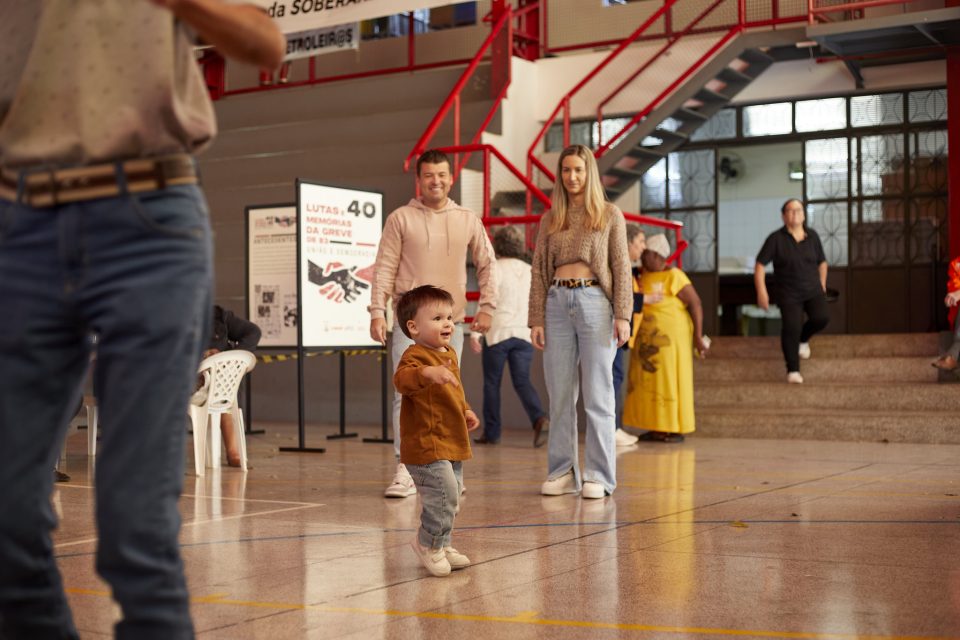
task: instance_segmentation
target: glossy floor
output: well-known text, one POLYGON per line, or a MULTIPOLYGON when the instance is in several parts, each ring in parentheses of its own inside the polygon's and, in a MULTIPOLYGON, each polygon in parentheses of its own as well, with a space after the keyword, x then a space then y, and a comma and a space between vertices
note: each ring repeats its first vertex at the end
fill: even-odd
MULTIPOLYGON (((186 476, 181 536, 198 636, 213 639, 347 638, 356 640, 442 638, 871 638, 960 636, 960 446, 913 445, 690 438, 683 444, 644 443, 618 451, 619 486, 614 496, 590 502, 577 496, 541 497, 537 492, 546 470, 546 448, 532 449, 529 431, 510 431, 499 446, 475 446, 475 458, 465 465, 466 490, 453 545, 472 559, 474 565, 445 578, 430 578, 408 546, 419 521, 417 499, 384 500, 381 493, 394 472, 390 445, 324 439, 331 429, 312 430, 310 446, 327 446, 327 453, 277 453, 277 446, 293 444, 294 430, 288 425, 266 425, 266 434, 249 437, 252 470, 210 470, 205 478, 186 476)), ((84 433, 70 436, 67 468, 73 480, 58 486, 53 499, 63 519, 54 540, 78 627, 83 638, 108 637, 118 613, 94 568, 95 535, 84 433)))

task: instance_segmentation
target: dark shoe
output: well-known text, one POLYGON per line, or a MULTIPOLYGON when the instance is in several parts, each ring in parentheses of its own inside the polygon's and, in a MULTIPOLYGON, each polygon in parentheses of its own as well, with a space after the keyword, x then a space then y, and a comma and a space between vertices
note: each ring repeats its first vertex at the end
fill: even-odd
POLYGON ((499 443, 499 439, 495 440, 489 439, 484 435, 482 435, 474 439, 474 442, 478 444, 489 444, 494 445, 499 443))
POLYGON ((933 367, 945 371, 952 371, 958 368, 958 361, 949 355, 944 355, 931 363, 933 367))
POLYGON ((638 437, 640 441, 647 441, 673 443, 682 443, 686 438, 681 434, 652 431, 648 431, 638 437))
POLYGON ((55 482, 60 483, 67 482, 71 479, 69 475, 58 470, 54 468, 54 474, 55 482))
POLYGON ((549 431, 549 419, 544 416, 535 421, 533 427, 534 435, 533 444, 536 449, 542 446, 546 440, 545 434, 549 431))

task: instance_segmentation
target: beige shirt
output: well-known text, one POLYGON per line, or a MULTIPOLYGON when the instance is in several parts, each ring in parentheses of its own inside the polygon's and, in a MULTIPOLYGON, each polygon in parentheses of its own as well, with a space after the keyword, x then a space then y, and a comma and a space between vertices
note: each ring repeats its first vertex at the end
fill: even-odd
MULTIPOLYGON (((528 326, 528 303, 531 280, 531 268, 529 264, 517 258, 498 258, 496 262, 497 266, 498 288, 497 304, 490 328, 483 336, 487 345, 492 346, 511 338, 517 338, 530 342, 530 330, 528 326)), ((472 333, 471 338, 478 334, 472 333)))
POLYGON ((372 319, 385 318, 386 299, 392 296, 395 305, 400 295, 422 285, 432 285, 442 288, 452 295, 454 302, 454 322, 462 322, 465 314, 467 278, 466 261, 469 253, 475 266, 480 292, 479 307, 492 315, 496 305, 497 277, 494 251, 480 218, 474 213, 451 200, 439 211, 431 209, 413 198, 408 204, 393 211, 387 218, 378 249, 369 309, 372 319))
POLYGON ((88 165, 108 161, 197 151, 216 134, 212 105, 194 55, 192 42, 184 25, 178 22, 170 11, 157 7, 147 0, 1 0, 0 5, 0 167, 88 165))
POLYGON ((621 211, 613 204, 607 203, 608 222, 602 230, 589 230, 584 227, 586 213, 583 207, 569 207, 567 214, 567 227, 552 234, 548 233, 552 212, 548 211, 541 220, 532 267, 533 271, 529 303, 529 326, 544 326, 546 303, 546 294, 553 281, 556 268, 568 264, 583 262, 589 265, 606 296, 611 302, 615 319, 628 321, 632 317, 633 308, 631 268, 627 246, 625 220, 621 211))

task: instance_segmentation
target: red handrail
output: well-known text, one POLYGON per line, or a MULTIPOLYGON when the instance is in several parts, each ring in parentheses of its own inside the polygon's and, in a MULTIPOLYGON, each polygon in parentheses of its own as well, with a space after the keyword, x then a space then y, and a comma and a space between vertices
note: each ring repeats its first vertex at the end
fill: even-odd
MULTIPOLYGON (((513 12, 511 6, 506 6, 504 12, 493 26, 490 32, 453 88, 417 142, 404 161, 404 170, 409 171, 411 160, 426 151, 430 142, 451 109, 455 109, 454 117, 457 121, 454 132, 455 138, 459 142, 459 109, 460 95, 466 84, 477 68, 496 37, 505 26, 509 24, 513 16, 513 12)), ((471 141, 476 140, 491 120, 507 88, 504 87, 480 129, 471 141)))
MULTIPOLYGON (((677 2, 677 0, 665 0, 661 6, 630 35, 625 39, 585 77, 561 98, 560 102, 551 114, 529 147, 527 153, 528 159, 535 158, 534 153, 539 143, 548 131, 561 108, 564 108, 564 146, 569 145, 569 109, 570 99, 584 86, 617 57, 659 18, 677 2)), ((532 163, 528 161, 528 177, 532 176, 532 163)))
MULTIPOLYGON (((671 38, 648 60, 629 76, 599 103, 597 107, 597 121, 602 124, 603 107, 607 104, 627 86, 678 42, 682 37, 686 35, 715 8, 726 0, 715 0, 694 20, 681 31, 671 38)), ((738 26, 743 24, 743 13, 738 10, 738 26)), ((600 138, 598 143, 602 144, 602 126, 599 131, 600 138)), ((742 0, 738 4, 738 8, 742 10, 742 0)))

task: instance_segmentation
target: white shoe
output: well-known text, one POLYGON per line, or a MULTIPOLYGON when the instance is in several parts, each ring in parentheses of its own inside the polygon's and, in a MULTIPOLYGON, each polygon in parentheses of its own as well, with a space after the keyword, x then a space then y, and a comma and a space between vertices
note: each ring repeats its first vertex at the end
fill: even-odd
POLYGON ((615 436, 616 446, 621 447, 630 446, 636 444, 639 440, 638 436, 633 435, 619 428, 616 431, 615 436))
POLYGON ((599 483, 591 481, 585 481, 582 486, 581 493, 581 498, 592 499, 599 499, 605 497, 605 491, 602 485, 599 483))
POLYGON ((417 491, 412 478, 404 464, 398 464, 396 473, 390 485, 385 489, 384 496, 390 498, 403 498, 417 494, 417 491))
POLYGON ((556 496, 567 494, 573 494, 577 493, 573 471, 572 470, 561 476, 552 480, 548 480, 543 483, 541 487, 541 495, 556 496))
POLYGON ((421 546, 415 538, 411 543, 411 546, 425 568, 433 575, 437 577, 441 577, 449 575, 451 571, 451 566, 443 549, 433 549, 421 546))
POLYGON ((787 383, 792 384, 803 384, 804 380, 802 376, 799 372, 789 372, 787 375, 787 383))
POLYGON ((443 548, 446 558, 452 570, 457 570, 465 568, 471 564, 469 558, 455 549, 449 546, 443 548))
POLYGON ((799 358, 805 360, 810 359, 811 355, 811 350, 809 342, 800 342, 798 352, 799 358))

